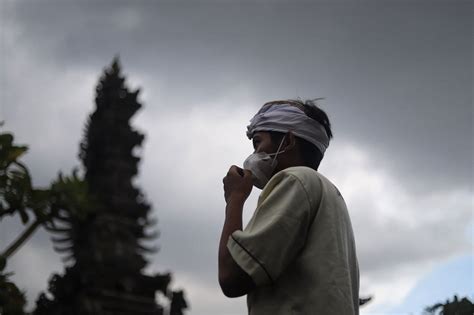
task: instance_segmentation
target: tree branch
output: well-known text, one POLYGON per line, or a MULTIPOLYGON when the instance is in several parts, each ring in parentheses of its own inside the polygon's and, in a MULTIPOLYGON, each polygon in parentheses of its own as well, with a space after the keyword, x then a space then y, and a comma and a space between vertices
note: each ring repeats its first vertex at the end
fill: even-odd
POLYGON ((38 218, 36 221, 32 223, 29 227, 25 229, 21 235, 6 249, 0 256, 6 259, 10 256, 17 250, 18 250, 25 241, 34 233, 37 228, 41 223, 41 222, 38 218))

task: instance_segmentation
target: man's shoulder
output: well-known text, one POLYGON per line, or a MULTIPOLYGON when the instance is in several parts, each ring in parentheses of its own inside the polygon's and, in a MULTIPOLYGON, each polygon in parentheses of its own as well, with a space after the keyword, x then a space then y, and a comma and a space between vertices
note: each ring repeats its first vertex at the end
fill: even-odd
POLYGON ((301 183, 303 187, 307 188, 308 190, 313 191, 323 189, 323 187, 335 187, 331 180, 327 178, 319 172, 311 168, 304 166, 297 166, 293 167, 290 167, 283 170, 276 174, 275 177, 281 177, 276 181, 281 181, 285 178, 292 178, 296 180, 301 183))
POLYGON ((302 166, 296 166, 294 167, 290 167, 280 171, 271 178, 269 182, 266 186, 264 190, 267 192, 274 191, 276 188, 280 191, 285 191, 291 187, 300 187, 308 192, 310 191, 314 193, 315 190, 320 190, 322 186, 325 186, 328 181, 324 176, 315 170, 308 167, 302 166))
POLYGON ((318 181, 318 177, 317 172, 307 167, 291 167, 280 171, 273 176, 264 188, 260 196, 265 197, 272 193, 287 193, 290 189, 294 189, 299 187, 303 188, 307 186, 311 182, 318 181))
POLYGON ((294 167, 290 167, 285 169, 280 172, 279 173, 280 176, 286 177, 291 176, 291 177, 295 177, 301 181, 304 182, 310 182, 314 181, 319 182, 323 181, 327 181, 329 180, 322 175, 322 174, 315 170, 311 168, 304 166, 296 166, 294 167))
POLYGON ((313 169, 305 166, 293 166, 280 171, 274 175, 263 189, 261 196, 265 197, 272 192, 278 191, 279 193, 287 191, 291 187, 299 187, 307 192, 313 194, 324 189, 323 187, 334 186, 331 181, 327 179, 324 175, 313 169))

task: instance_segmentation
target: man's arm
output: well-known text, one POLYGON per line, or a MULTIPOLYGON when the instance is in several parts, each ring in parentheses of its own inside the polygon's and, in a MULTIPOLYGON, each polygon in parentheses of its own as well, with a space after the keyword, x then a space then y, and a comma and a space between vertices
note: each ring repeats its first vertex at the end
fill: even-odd
POLYGON ((218 261, 219 267, 219 283, 224 294, 229 297, 238 297, 246 294, 252 290, 255 286, 254 282, 250 276, 242 270, 232 257, 227 248, 227 242, 232 233, 237 230, 242 230, 242 216, 243 206, 251 191, 252 185, 251 173, 245 170, 241 170, 235 166, 232 166, 224 179, 224 187, 226 204, 226 211, 225 220, 220 240, 218 261))

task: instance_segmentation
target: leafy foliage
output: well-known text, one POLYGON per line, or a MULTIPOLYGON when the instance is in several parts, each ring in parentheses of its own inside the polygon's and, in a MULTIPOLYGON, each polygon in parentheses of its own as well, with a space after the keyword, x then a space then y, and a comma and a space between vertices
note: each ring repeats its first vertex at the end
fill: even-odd
POLYGON ((11 273, 3 273, 6 266, 6 259, 0 256, 0 314, 5 315, 24 315, 24 309, 26 302, 25 297, 23 292, 21 292, 15 284, 9 280, 9 276, 11 276, 11 273))
POLYGON ((372 296, 368 296, 370 297, 360 298, 359 299, 359 306, 363 306, 369 303, 373 298, 372 296))
POLYGON ((428 314, 451 315, 474 315, 474 305, 466 296, 460 300, 455 294, 453 301, 447 300, 446 303, 438 303, 428 307, 425 309, 425 313, 428 314))
MULTIPOLYGON (((10 133, 2 133, 0 136, 0 218, 6 215, 12 215, 18 213, 21 218, 23 223, 27 223, 29 219, 27 211, 28 206, 34 204, 34 198, 37 193, 31 188, 31 178, 27 168, 18 160, 27 150, 27 146, 20 146, 13 144, 13 135, 10 133)), ((45 215, 35 206, 35 214, 41 218, 45 215)))
POLYGON ((64 176, 60 174, 50 187, 43 189, 33 188, 31 178, 27 167, 19 160, 27 151, 27 147, 14 144, 14 137, 12 133, 0 133, 0 221, 6 216, 18 215, 24 225, 30 224, 23 231, 0 255, 0 315, 19 315, 24 314, 24 308, 26 303, 24 294, 10 279, 11 273, 5 273, 8 259, 17 251, 40 226, 48 228, 54 227, 64 214, 83 217, 94 208, 87 193, 86 183, 78 176, 75 170, 71 176, 64 176))

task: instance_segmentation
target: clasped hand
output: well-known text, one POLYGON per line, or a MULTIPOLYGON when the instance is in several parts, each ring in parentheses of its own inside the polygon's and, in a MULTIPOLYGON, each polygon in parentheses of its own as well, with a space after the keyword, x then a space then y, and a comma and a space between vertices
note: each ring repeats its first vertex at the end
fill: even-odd
POLYGON ((249 171, 238 167, 234 165, 232 165, 226 175, 223 179, 224 189, 224 195, 226 203, 228 203, 232 200, 233 201, 243 202, 247 199, 251 192, 253 186, 252 177, 252 173, 249 171))

